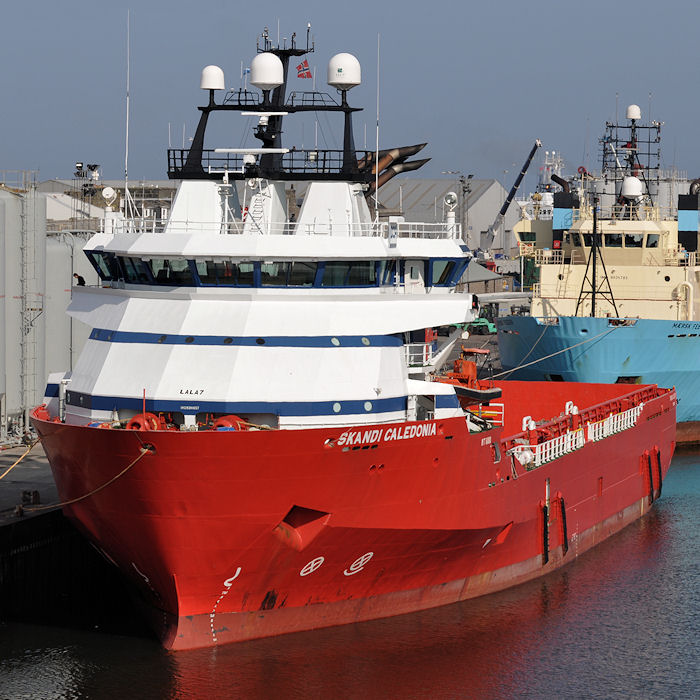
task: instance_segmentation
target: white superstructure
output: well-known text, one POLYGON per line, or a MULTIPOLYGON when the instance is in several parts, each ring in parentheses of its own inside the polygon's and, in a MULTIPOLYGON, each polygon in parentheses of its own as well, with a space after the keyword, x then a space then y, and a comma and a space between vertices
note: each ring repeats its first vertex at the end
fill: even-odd
MULTIPOLYGON (((342 152, 303 152, 280 147, 282 117, 296 108, 284 102, 284 89, 274 91, 276 63, 265 55, 287 63, 291 50, 279 49, 256 56, 264 99, 250 107, 252 98, 238 91, 238 105, 260 115, 255 133, 263 148, 203 150, 203 128, 188 152, 179 152, 175 175, 183 177, 168 220, 162 227, 144 230, 115 212, 107 216, 105 232, 95 235, 83 249, 101 276, 101 285, 75 289, 68 314, 94 329, 72 373, 50 377, 47 398, 69 423, 124 421, 144 411, 160 414, 179 429, 191 429, 231 413, 251 424, 284 428, 350 425, 462 415, 453 387, 426 380, 445 360, 460 331, 438 348, 434 327, 469 322, 476 315, 471 295, 455 293, 455 286, 469 261, 459 225, 372 221, 365 196, 366 184, 375 176, 361 165, 370 163, 372 153, 355 153, 345 91, 359 80, 359 64, 343 87, 342 102, 325 110, 345 113, 345 145, 342 152), (310 181, 298 214, 290 217, 284 181, 301 176, 310 181), (234 178, 245 181, 242 201, 230 183, 234 178)), ((221 109, 212 99, 220 74, 209 65, 203 85, 211 91, 210 105, 202 111, 221 109)))

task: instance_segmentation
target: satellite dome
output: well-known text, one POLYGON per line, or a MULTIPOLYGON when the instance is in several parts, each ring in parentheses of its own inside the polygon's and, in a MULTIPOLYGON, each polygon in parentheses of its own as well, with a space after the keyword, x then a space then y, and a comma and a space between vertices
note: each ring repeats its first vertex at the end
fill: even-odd
POLYGON ((250 80, 251 84, 264 91, 272 90, 283 84, 284 78, 283 64, 277 56, 271 53, 266 52, 257 54, 252 60, 250 68, 250 80))
POLYGON ((630 120, 637 120, 641 119, 641 110, 638 105, 632 104, 627 107, 626 114, 626 118, 630 120))
POLYGON ((327 84, 340 90, 348 90, 361 83, 361 67, 357 58, 351 54, 347 53, 339 53, 332 57, 328 64, 328 77, 327 84))
POLYGON ((225 89, 224 71, 216 65, 207 65, 202 71, 200 84, 200 88, 206 90, 221 90, 225 89))
POLYGON ((643 187, 640 178, 629 176, 624 178, 622 185, 621 193, 624 198, 630 200, 637 200, 643 196, 643 187))

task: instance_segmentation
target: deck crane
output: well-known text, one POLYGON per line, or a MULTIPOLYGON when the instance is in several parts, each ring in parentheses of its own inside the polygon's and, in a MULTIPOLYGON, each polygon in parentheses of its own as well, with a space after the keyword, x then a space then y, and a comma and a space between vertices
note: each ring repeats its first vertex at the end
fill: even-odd
POLYGON ((485 249, 489 249, 493 243, 497 232, 503 222, 508 209, 527 171, 536 152, 542 145, 540 140, 536 139, 534 144, 504 203, 497 215, 493 223, 482 238, 481 247, 485 249))

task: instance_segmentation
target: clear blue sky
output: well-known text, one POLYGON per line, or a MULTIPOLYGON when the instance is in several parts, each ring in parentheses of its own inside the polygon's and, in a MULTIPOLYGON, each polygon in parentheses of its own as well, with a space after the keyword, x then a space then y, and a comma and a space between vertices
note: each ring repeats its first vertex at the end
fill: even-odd
MULTIPOLYGON (((366 125, 369 148, 375 146, 377 34, 380 38, 380 148, 429 141, 424 153, 433 159, 419 174, 438 177, 443 170, 459 170, 481 177, 495 177, 510 185, 536 137, 564 155, 569 173, 582 164, 595 170, 604 121, 634 101, 647 119, 651 94, 651 117, 663 121, 663 163, 700 177, 700 140, 697 136, 700 3, 676 0, 623 2, 613 0, 500 2, 387 0, 276 2, 235 2, 231 0, 92 0, 35 1, 3 3, 0 37, 2 116, 0 139, 0 169, 40 169, 40 179, 71 177, 75 160, 100 163, 104 178, 123 178, 127 7, 131 9, 131 101, 130 178, 165 178, 169 122, 174 145, 181 145, 183 124, 189 138, 195 131, 198 104, 205 104, 206 94, 198 89, 201 67, 214 63, 225 69, 227 86, 239 87, 241 60, 248 64, 255 53, 255 39, 266 24, 275 39, 279 20, 282 36, 303 35, 310 20, 317 48, 310 62, 318 68, 318 89, 324 89, 327 58, 342 50, 355 54, 363 66, 363 85, 350 92, 350 103, 366 108, 356 119, 356 144, 362 147, 366 125)), ((239 146, 240 136, 234 129, 221 146, 239 146)), ((303 89, 311 82, 292 79, 292 88, 303 89)), ((310 146, 311 128, 303 136, 310 146)))

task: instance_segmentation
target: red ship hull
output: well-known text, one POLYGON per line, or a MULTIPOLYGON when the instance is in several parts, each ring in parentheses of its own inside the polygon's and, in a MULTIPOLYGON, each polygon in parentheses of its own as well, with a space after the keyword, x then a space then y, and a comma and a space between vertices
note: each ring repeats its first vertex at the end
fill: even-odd
POLYGON ((547 384, 545 396, 533 382, 502 382, 507 420, 504 428, 469 434, 462 418, 356 428, 223 432, 124 431, 60 424, 35 413, 32 419, 50 462, 62 501, 95 493, 64 508, 66 513, 136 586, 165 647, 175 649, 201 647, 406 613, 486 594, 540 576, 569 561, 645 513, 659 494, 675 445, 675 392, 647 393, 635 425, 528 471, 507 455, 504 437, 519 432, 523 414, 538 419, 558 414, 567 399, 587 406, 631 393, 628 385, 547 384), (149 451, 121 476, 114 478, 140 455, 144 443, 149 451))

